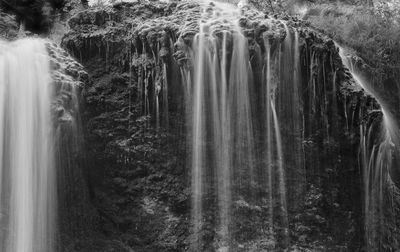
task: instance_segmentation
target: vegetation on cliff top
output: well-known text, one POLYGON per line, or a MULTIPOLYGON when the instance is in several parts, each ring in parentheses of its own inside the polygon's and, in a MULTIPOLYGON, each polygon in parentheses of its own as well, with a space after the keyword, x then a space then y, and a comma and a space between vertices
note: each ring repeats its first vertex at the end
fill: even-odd
POLYGON ((249 2, 261 10, 271 13, 277 13, 284 12, 298 17, 309 22, 311 26, 316 28, 322 31, 340 43, 355 49, 366 62, 372 66, 377 67, 383 67, 395 69, 399 72, 400 66, 400 2, 392 0, 385 1, 379 0, 360 1, 358 0, 337 0, 335 1, 327 0, 249 0, 249 2))

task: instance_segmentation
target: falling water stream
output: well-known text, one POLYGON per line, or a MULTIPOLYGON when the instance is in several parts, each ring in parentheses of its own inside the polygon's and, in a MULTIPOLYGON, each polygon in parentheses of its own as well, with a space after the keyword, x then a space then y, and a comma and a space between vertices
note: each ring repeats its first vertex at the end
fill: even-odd
MULTIPOLYGON (((255 184, 261 184, 263 196, 268 195, 269 222, 268 226, 270 235, 274 234, 274 226, 278 217, 283 236, 287 237, 288 227, 285 168, 280 124, 277 103, 283 104, 293 97, 298 97, 293 88, 297 89, 299 68, 295 64, 300 62, 293 57, 298 56, 298 48, 294 53, 284 52, 285 58, 281 57, 281 52, 272 54, 269 39, 265 38, 264 45, 267 49, 265 55, 261 56, 263 93, 262 118, 264 146, 267 150, 266 155, 260 158, 265 161, 263 165, 256 166, 257 154, 255 143, 255 125, 259 120, 255 115, 253 70, 250 62, 248 41, 239 25, 240 9, 225 3, 214 3, 209 5, 205 2, 200 23, 200 31, 194 38, 191 54, 193 65, 191 69, 183 69, 182 74, 185 81, 189 109, 188 118, 191 123, 191 142, 192 168, 192 220, 195 239, 194 251, 203 249, 204 232, 207 220, 216 212, 213 222, 216 227, 216 238, 219 247, 228 249, 232 240, 232 229, 235 223, 233 205, 244 200, 243 196, 256 194, 255 184), (279 99, 276 91, 280 77, 280 65, 293 66, 294 74, 290 79, 284 79, 289 90, 282 89, 279 99), (214 213, 210 213, 210 209, 215 209, 214 213)), ((294 41, 289 35, 285 51, 298 47, 298 37, 296 32, 294 41)), ((288 112, 284 109, 289 114, 293 114, 299 103, 294 103, 288 112)), ((295 126, 300 122, 300 117, 294 116, 295 126)))
MULTIPOLYGON (((187 118, 190 124, 192 203, 192 220, 194 240, 194 251, 202 250, 207 242, 206 234, 211 227, 215 227, 217 247, 229 250, 233 248, 232 241, 236 239, 234 234, 238 205, 265 205, 268 213, 267 235, 272 240, 276 239, 280 247, 286 247, 289 243, 289 225, 288 210, 297 206, 287 206, 303 193, 301 186, 307 185, 303 142, 306 136, 312 136, 322 125, 321 134, 328 143, 332 130, 327 113, 331 110, 328 106, 336 106, 336 72, 332 71, 333 85, 328 86, 325 65, 321 63, 316 51, 310 53, 310 69, 308 82, 306 88, 302 82, 301 76, 299 35, 297 30, 290 28, 284 21, 274 20, 267 20, 266 26, 277 25, 286 32, 285 39, 277 45, 267 32, 263 35, 263 43, 255 57, 260 59, 260 63, 251 63, 248 41, 239 24, 241 9, 225 3, 203 1, 203 9, 200 20, 200 29, 193 42, 191 49, 192 67, 182 68, 181 72, 184 79, 188 109, 187 118), (261 72, 261 88, 255 86, 257 82, 254 77, 261 72), (322 75, 317 77, 314 67, 321 65, 322 75), (262 67, 258 73, 251 68, 258 64, 262 67), (261 105, 255 103, 257 94, 261 99, 261 105), (313 124, 314 118, 320 118, 320 124, 313 124), (262 187, 261 194, 257 194, 257 185, 262 187), (287 175, 289 167, 294 167, 295 171, 290 170, 291 176, 287 175), (330 91, 334 96, 328 96, 330 91)), ((376 213, 382 215, 383 197, 383 187, 390 178, 388 171, 393 142, 394 125, 388 115, 383 111, 382 137, 379 142, 368 143, 368 129, 361 128, 365 194, 365 219, 367 240, 377 239, 376 213)), ((340 49, 340 56, 358 84, 370 93, 360 77, 356 74, 351 63, 340 49)))
POLYGON ((0 250, 7 252, 55 252, 55 241, 56 195, 54 161, 52 129, 50 106, 50 100, 52 92, 49 59, 44 41, 37 39, 25 39, 12 42, 6 42, 0 41, 0 250))
MULTIPOLYGON (((202 216, 204 198, 211 183, 217 188, 218 214, 218 230, 222 243, 228 243, 230 235, 230 207, 232 202, 231 187, 231 181, 235 171, 235 166, 247 164, 251 164, 252 144, 252 128, 249 90, 251 71, 249 65, 247 49, 247 40, 242 34, 235 18, 239 13, 229 5, 223 5, 226 9, 217 13, 213 10, 204 10, 200 26, 200 32, 196 36, 193 43, 193 57, 194 61, 193 78, 193 93, 192 104, 193 108, 192 125, 192 164, 193 210, 194 232, 198 233, 201 229, 202 216)), ((250 167, 248 176, 252 176, 250 167)), ((198 242, 200 247, 200 237, 198 242)))
MULTIPOLYGON (((314 68, 319 63, 315 51, 310 53, 309 83, 302 83, 301 77, 299 33, 283 21, 267 19, 266 24, 268 28, 258 46, 256 57, 259 62, 250 57, 249 41, 240 25, 241 9, 229 4, 218 2, 212 4, 203 0, 199 31, 194 37, 190 50, 191 65, 180 68, 184 86, 190 155, 192 202, 191 222, 193 239, 191 251, 206 251, 211 247, 226 251, 232 251, 240 229, 238 210, 243 206, 266 215, 266 223, 252 223, 262 232, 261 236, 280 241, 279 248, 289 248, 289 221, 290 197, 297 197, 304 191, 298 185, 305 185, 305 162, 303 142, 306 134, 311 135, 313 131, 313 120, 319 116, 326 118, 328 102, 327 89, 332 88, 333 102, 336 101, 335 76, 331 88, 325 83, 317 83, 314 68), (285 33, 284 39, 278 43, 267 33, 278 25, 285 33), (209 246, 209 241, 216 241, 216 245, 209 246), (294 167, 295 171, 289 171, 289 167, 294 167)), ((53 94, 48 53, 44 41, 37 39, 24 39, 13 42, 0 42, 0 250, 7 252, 56 252, 56 198, 55 144, 51 109, 51 99, 53 94)), ((390 172, 394 147, 398 141, 397 127, 389 113, 382 107, 383 120, 379 127, 380 134, 376 136, 376 124, 360 126, 360 156, 363 169, 365 229, 368 251, 377 251, 384 223, 384 207, 385 186, 391 183, 390 172)), ((156 128, 169 124, 168 111, 168 64, 162 61, 162 75, 155 76, 145 67, 139 73, 139 92, 143 100, 143 113, 148 116, 154 109, 156 128), (148 88, 156 78, 159 82, 150 95, 148 88)), ((340 47, 340 55, 344 64, 351 72, 356 82, 369 93, 374 96, 357 72, 349 59, 340 47)), ((327 120, 323 125, 324 137, 329 138, 330 129, 327 120)), ((269 249, 277 249, 276 244, 269 249)))
POLYGON ((387 221, 395 224, 395 220, 387 220, 387 213, 391 210, 385 199, 389 198, 390 190, 397 187, 389 188, 394 184, 391 178, 390 172, 393 167, 393 161, 398 151, 397 147, 399 142, 398 128, 393 118, 385 108, 385 104, 379 100, 379 97, 362 77, 353 62, 351 56, 347 56, 345 50, 339 46, 339 53, 343 63, 350 71, 356 83, 379 102, 381 107, 382 119, 366 124, 360 124, 360 157, 363 170, 364 198, 364 222, 366 247, 367 251, 380 251, 383 249, 386 229, 388 225, 387 221))

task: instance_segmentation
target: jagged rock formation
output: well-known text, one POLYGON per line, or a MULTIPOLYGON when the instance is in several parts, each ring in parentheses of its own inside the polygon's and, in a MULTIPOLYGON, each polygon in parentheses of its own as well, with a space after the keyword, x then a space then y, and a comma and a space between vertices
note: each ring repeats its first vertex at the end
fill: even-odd
MULTIPOLYGON (((187 151, 184 90, 187 80, 184 72, 192 67, 191 44, 199 28, 201 5, 188 1, 177 3, 122 3, 111 7, 87 9, 69 19, 70 32, 63 38, 62 46, 84 65, 90 79, 83 87, 83 117, 85 174, 89 190, 89 200, 97 214, 89 226, 101 232, 90 232, 93 240, 104 236, 136 251, 184 251, 191 243, 189 216, 190 187, 187 151)), ((349 72, 344 68, 335 45, 331 40, 314 31, 298 20, 287 17, 270 17, 246 7, 243 11, 240 25, 249 42, 249 50, 254 76, 255 90, 252 97, 255 104, 261 100, 263 59, 266 55, 265 39, 269 40, 273 54, 279 60, 285 39, 289 35, 284 24, 299 34, 301 75, 299 110, 303 123, 295 132, 292 125, 282 125, 282 130, 287 176, 291 249, 334 250, 358 251, 362 249, 363 240, 361 171, 358 162, 361 125, 368 121, 371 112, 379 107, 373 98, 367 95, 353 81, 349 72), (293 142, 301 146, 302 153, 293 152, 293 142)), ((235 202, 236 216, 241 222, 238 226, 238 251, 279 248, 279 244, 265 238, 263 208, 244 198, 235 202)), ((213 219, 205 220, 208 230, 209 250, 219 249, 213 229, 213 219)), ((283 102, 291 100, 278 88, 276 96, 282 102, 277 113, 283 117, 287 112, 283 102)), ((70 251, 91 251, 93 243, 81 241, 70 251)), ((289 66, 281 65, 288 72, 293 71, 289 66)), ((281 79, 289 78, 282 74, 281 79)))

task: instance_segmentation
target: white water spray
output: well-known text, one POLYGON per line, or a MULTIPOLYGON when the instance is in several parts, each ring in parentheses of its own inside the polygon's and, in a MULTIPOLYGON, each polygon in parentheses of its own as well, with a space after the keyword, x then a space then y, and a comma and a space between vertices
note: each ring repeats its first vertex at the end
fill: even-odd
POLYGON ((14 42, 6 42, 0 41, 0 191, 0 250, 7 252, 55 252, 55 229, 56 195, 54 161, 52 130, 50 108, 50 100, 52 92, 49 59, 44 41, 37 39, 25 39, 14 42))
MULTIPOLYGON (((251 74, 247 45, 247 40, 241 32, 237 19, 240 11, 230 5, 217 2, 215 10, 210 11, 205 8, 200 25, 200 32, 195 36, 193 46, 193 58, 194 66, 193 71, 183 75, 193 76, 193 86, 188 89, 193 90, 193 94, 188 94, 192 109, 192 137, 191 141, 192 145, 192 218, 197 242, 196 249, 201 249, 201 234, 202 222, 205 208, 204 203, 206 195, 213 194, 210 188, 215 186, 217 190, 216 197, 218 203, 217 226, 218 238, 223 246, 229 246, 230 236, 232 193, 232 181, 234 174, 252 163, 251 157, 253 153, 253 139, 249 89, 250 85, 249 78, 251 74)), ((252 176, 251 164, 248 175, 252 176)))

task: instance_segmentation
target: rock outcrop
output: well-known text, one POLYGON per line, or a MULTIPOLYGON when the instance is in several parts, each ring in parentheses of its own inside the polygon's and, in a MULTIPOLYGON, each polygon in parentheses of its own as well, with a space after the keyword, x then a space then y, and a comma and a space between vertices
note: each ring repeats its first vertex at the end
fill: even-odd
MULTIPOLYGON (((190 186, 187 149, 184 94, 185 82, 184 69, 192 67, 190 52, 193 38, 198 31, 202 8, 199 4, 189 1, 167 3, 121 3, 108 7, 87 9, 74 15, 69 21, 70 31, 63 39, 62 46, 83 64, 89 75, 89 80, 83 87, 84 104, 81 111, 83 118, 85 174, 89 190, 89 202, 94 207, 97 218, 92 223, 97 229, 92 235, 113 240, 135 251, 185 251, 190 245, 190 186)), ((253 98, 258 102, 262 81, 262 58, 265 54, 264 40, 270 40, 272 51, 278 55, 289 30, 294 30, 299 34, 301 62, 301 106, 299 112, 303 118, 302 132, 293 133, 290 125, 283 125, 282 132, 285 158, 288 162, 288 194, 291 207, 290 234, 292 249, 331 250, 346 250, 355 251, 362 246, 362 196, 361 173, 358 162, 359 127, 374 109, 379 107, 373 98, 367 95, 354 82, 340 60, 337 48, 333 42, 298 20, 288 17, 269 17, 248 7, 243 7, 240 24, 249 44, 256 92, 253 98), (292 153, 293 142, 300 144, 304 153, 292 153), (296 163, 296 155, 304 156, 302 164, 296 163), (299 173, 300 167, 304 168, 304 173, 299 173)), ((263 237, 262 224, 254 223, 264 219, 260 212, 261 206, 253 205, 244 200, 234 202, 237 216, 248 229, 240 229, 238 251, 277 248, 274 240, 263 237)), ((210 232, 210 249, 217 249, 219 245, 214 242, 215 233, 210 232)), ((82 246, 70 251, 91 251, 88 247, 82 246)), ((282 93, 277 93, 278 99, 286 100, 282 93)), ((210 4, 207 8, 212 11, 214 5, 210 4)), ((285 112, 285 107, 279 107, 280 112, 285 112)))

